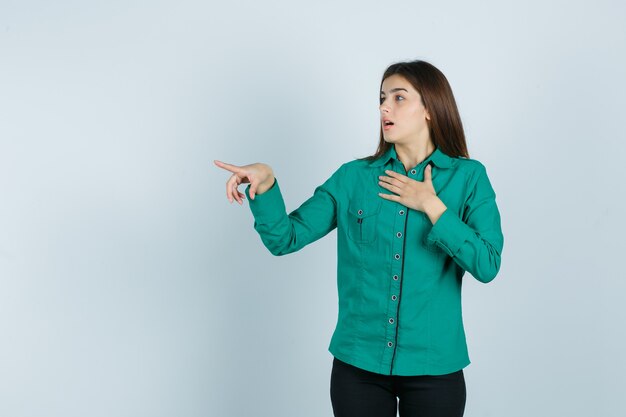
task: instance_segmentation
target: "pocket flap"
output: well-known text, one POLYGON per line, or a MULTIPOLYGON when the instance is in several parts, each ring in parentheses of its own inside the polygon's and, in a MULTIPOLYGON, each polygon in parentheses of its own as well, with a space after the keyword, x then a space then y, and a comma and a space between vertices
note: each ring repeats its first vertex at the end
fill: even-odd
POLYGON ((370 201, 366 202, 356 200, 350 201, 348 209, 349 213, 353 215, 358 218, 366 218, 377 214, 380 212, 381 206, 382 201, 372 202, 370 201))

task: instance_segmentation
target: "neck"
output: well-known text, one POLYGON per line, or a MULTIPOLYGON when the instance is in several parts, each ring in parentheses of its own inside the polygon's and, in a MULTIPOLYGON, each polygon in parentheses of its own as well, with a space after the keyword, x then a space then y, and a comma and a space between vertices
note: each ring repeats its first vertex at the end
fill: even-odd
POLYGON ((422 143, 395 144, 395 150, 399 160, 403 163, 404 167, 407 172, 414 167, 423 161, 435 150, 435 146, 432 141, 429 139, 422 143))

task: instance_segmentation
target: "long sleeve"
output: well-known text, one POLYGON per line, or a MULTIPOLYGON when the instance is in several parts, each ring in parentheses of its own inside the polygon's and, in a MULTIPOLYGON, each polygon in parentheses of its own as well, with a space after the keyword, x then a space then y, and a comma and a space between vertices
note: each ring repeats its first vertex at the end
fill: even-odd
POLYGON ((479 160, 449 156, 437 146, 433 153, 407 172, 392 145, 379 158, 356 159, 343 164, 297 209, 287 214, 278 181, 254 200, 250 200, 249 187, 245 190, 254 219, 254 226, 266 247, 275 255, 293 253, 337 228, 337 275, 338 309, 337 324, 329 345, 329 352, 338 359, 363 370, 384 375, 412 376, 449 374, 470 364, 462 316, 460 277, 468 272, 481 282, 489 282, 494 279, 500 268, 503 239, 495 196, 484 166, 479 160), (389 169, 421 182, 424 166, 432 163, 434 187, 447 208, 433 225, 423 213, 411 213, 409 208, 400 203, 381 198, 378 177, 389 169))
POLYGON ((263 243, 273 255, 283 255, 294 252, 326 235, 336 227, 337 223, 336 206, 337 208, 336 195, 338 189, 339 169, 325 182, 316 188, 313 195, 298 208, 287 215, 284 201, 276 178, 272 187, 261 195, 256 195, 254 200, 250 199, 249 191, 250 185, 244 190, 255 220, 254 227, 259 234, 263 243))
POLYGON ((478 280, 484 283, 492 281, 499 271, 504 240, 501 228, 501 217, 495 200, 496 195, 488 178, 485 167, 481 165, 475 183, 465 202, 462 218, 448 208, 435 223, 428 235, 427 239, 435 243, 454 259, 457 264, 470 273, 478 280))

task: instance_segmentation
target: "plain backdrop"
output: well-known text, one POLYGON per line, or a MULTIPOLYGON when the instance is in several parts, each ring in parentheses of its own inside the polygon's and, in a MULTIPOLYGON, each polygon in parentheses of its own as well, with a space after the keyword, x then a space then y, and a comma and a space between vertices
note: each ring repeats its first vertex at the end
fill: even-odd
POLYGON ((228 203, 223 186, 229 175, 212 164, 214 158, 237 164, 264 162, 274 167, 289 211, 298 207, 341 163, 374 153, 379 133, 378 90, 384 68, 399 60, 425 59, 443 71, 453 88, 466 132, 471 157, 484 163, 497 196, 505 239, 500 275, 485 286, 466 273, 463 290, 464 320, 472 364, 466 368, 467 417, 584 416, 623 416, 626 279, 623 268, 625 222, 624 113, 626 106, 626 7, 623 1, 333 1, 54 1, 0 1, 0 415, 8 417, 69 417, 332 416, 329 387, 332 358, 327 349, 337 318, 336 232, 290 256, 274 257, 261 244, 248 206, 228 203))

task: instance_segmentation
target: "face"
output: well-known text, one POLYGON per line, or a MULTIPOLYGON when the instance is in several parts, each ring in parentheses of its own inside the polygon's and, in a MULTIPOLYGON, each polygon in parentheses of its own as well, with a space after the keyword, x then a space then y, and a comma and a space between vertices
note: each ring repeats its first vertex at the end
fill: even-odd
POLYGON ((430 140, 429 129, 427 123, 430 117, 422 102, 421 96, 407 80, 401 75, 395 74, 385 79, 382 84, 382 90, 380 94, 380 107, 381 126, 385 141, 396 144, 426 143, 430 140), (393 125, 387 126, 385 120, 393 122, 393 125))

